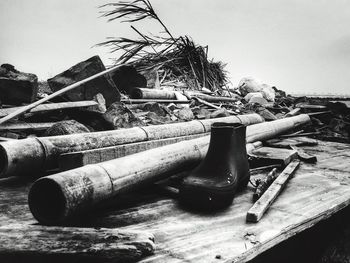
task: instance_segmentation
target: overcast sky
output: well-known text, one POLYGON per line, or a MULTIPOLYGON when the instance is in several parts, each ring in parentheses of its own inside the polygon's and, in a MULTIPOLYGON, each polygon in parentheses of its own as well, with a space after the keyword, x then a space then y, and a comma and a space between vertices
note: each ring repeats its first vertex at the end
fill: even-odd
MULTIPOLYGON (((265 82, 292 93, 350 93, 350 1, 344 0, 231 0, 150 0, 158 14, 174 35, 190 35, 197 44, 209 45, 209 56, 226 63, 235 87, 241 77, 253 76, 265 82)), ((100 15, 97 6, 110 2, 102 0, 0 0, 0 63, 10 63, 20 70, 37 74, 41 80, 55 75, 75 64, 96 54, 100 55, 107 66, 108 58, 113 56, 104 49, 92 47, 110 36, 133 36, 128 24, 116 22, 108 23, 100 15)), ((146 24, 138 23, 137 28, 145 31, 146 24)), ((147 25, 147 30, 158 31, 154 25, 147 25)))

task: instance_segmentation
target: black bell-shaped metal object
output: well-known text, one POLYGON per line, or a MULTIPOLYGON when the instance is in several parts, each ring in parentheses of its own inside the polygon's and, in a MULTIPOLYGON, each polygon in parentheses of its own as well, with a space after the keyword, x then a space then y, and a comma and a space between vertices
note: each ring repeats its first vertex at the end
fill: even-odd
POLYGON ((246 128, 243 124, 221 123, 213 123, 211 130, 211 136, 208 151, 206 156, 199 166, 194 169, 189 176, 185 178, 180 188, 180 201, 184 204, 200 210, 213 210, 223 208, 231 204, 236 192, 246 187, 250 178, 246 147, 246 128))

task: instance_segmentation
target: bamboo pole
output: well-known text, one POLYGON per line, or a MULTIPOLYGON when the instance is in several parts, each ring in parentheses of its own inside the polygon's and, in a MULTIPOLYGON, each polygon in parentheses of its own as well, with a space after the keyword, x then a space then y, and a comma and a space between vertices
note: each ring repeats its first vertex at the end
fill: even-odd
POLYGON ((123 99, 120 101, 126 104, 140 104, 150 102, 163 103, 167 103, 184 104, 189 104, 192 102, 189 100, 185 100, 167 99, 123 99))
POLYGON ((197 120, 188 122, 158 125, 108 131, 76 134, 46 137, 30 138, 21 140, 0 142, 0 177, 16 176, 25 175, 29 170, 36 174, 49 169, 53 169, 58 167, 58 155, 65 153, 107 147, 130 143, 170 138, 210 132, 211 124, 215 122, 241 123, 247 125, 262 122, 263 120, 261 116, 257 114, 249 114, 202 120, 197 120))
MULTIPOLYGON (((61 223, 74 216, 78 215, 82 212, 91 209, 97 204, 116 195, 131 191, 137 188, 146 186, 154 182, 165 178, 177 172, 192 168, 196 165, 205 157, 208 147, 210 136, 207 136, 164 146, 116 159, 96 164, 93 164, 42 178, 36 181, 30 190, 28 200, 30 209, 33 215, 40 223, 47 224, 56 224, 61 223)), ((246 139, 248 143, 261 140, 272 138, 299 125, 309 122, 310 118, 306 115, 299 115, 299 116, 268 122, 252 125, 247 127, 246 139)))
POLYGON ((151 149, 162 146, 167 145, 186 140, 190 140, 208 135, 208 133, 203 133, 199 134, 178 137, 156 140, 147 141, 127 144, 120 145, 89 150, 66 153, 59 156, 58 161, 60 171, 64 171, 80 167, 88 164, 92 164, 106 161, 122 157, 151 149))
POLYGON ((139 88, 133 88, 130 93, 130 97, 133 99, 165 99, 176 100, 176 93, 173 91, 161 90, 157 89, 139 88))
POLYGON ((122 65, 118 65, 118 66, 113 67, 96 74, 89 77, 80 81, 78 81, 72 84, 53 93, 44 98, 41 99, 26 106, 24 106, 4 117, 0 119, 0 125, 6 122, 7 121, 12 119, 38 106, 47 101, 60 95, 76 88, 90 81, 106 74, 114 71, 118 69, 122 65))
MULTIPOLYGON (((76 101, 72 102, 66 102, 54 103, 50 103, 39 105, 28 112, 31 112, 29 113, 42 112, 68 109, 86 107, 98 105, 99 104, 95 101, 76 101)), ((0 117, 6 116, 18 110, 24 108, 22 107, 12 107, 10 108, 6 108, 0 109, 0 117)))

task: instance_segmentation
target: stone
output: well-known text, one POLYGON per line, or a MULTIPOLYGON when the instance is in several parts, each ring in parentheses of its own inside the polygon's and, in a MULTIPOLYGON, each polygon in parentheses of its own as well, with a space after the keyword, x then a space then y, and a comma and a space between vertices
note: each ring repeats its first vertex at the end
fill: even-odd
POLYGON ((143 111, 147 111, 152 112, 160 116, 164 117, 168 114, 167 113, 158 103, 154 102, 147 102, 149 103, 145 103, 142 108, 143 111))
POLYGON ((159 89, 160 87, 159 75, 157 70, 153 70, 145 72, 144 71, 144 75, 147 81, 146 87, 152 89, 159 89))
POLYGON ((214 118, 225 117, 231 116, 230 115, 225 108, 221 108, 223 109, 219 109, 215 111, 210 114, 210 118, 214 118))
POLYGON ((147 81, 145 77, 137 72, 137 70, 132 66, 121 66, 120 68, 110 74, 117 87, 120 91, 129 94, 132 89, 136 87, 147 87, 147 81))
POLYGON ((109 106, 109 107, 105 113, 104 112, 104 117, 106 121, 113 125, 114 129, 125 128, 129 128, 137 126, 141 126, 145 124, 129 110, 126 106, 121 103, 116 102, 109 106))
POLYGON ((238 85, 238 88, 242 96, 246 96, 248 93, 255 92, 260 92, 262 88, 261 87, 261 82, 251 77, 246 77, 241 79, 238 85))
POLYGON ((3 104, 16 105, 20 105, 24 103, 31 103, 36 100, 38 89, 38 77, 34 74, 21 72, 15 69, 13 65, 7 64, 3 64, 0 68, 1 69, 0 80, 0 99, 3 104))
POLYGON ((171 120, 169 116, 165 117, 155 114, 157 113, 152 112, 148 112, 148 114, 146 116, 149 121, 150 121, 150 124, 154 125, 165 124, 171 122, 171 120))
POLYGON ((277 120, 277 117, 270 111, 264 107, 258 107, 258 109, 256 111, 259 115, 263 117, 265 121, 268 121, 277 120))
POLYGON ((252 97, 259 97, 263 98, 263 94, 259 92, 251 92, 247 94, 244 98, 245 101, 249 102, 252 97))
POLYGON ((207 109, 199 107, 197 107, 192 110, 197 120, 198 119, 209 119, 211 114, 211 112, 207 109))
POLYGON ((274 102, 275 101, 276 93, 272 86, 271 86, 267 84, 262 84, 261 87, 262 87, 261 92, 266 100, 270 102, 274 102))
POLYGON ((65 121, 61 121, 56 123, 46 130, 45 135, 46 136, 52 136, 63 135, 81 133, 86 133, 90 132, 88 128, 82 124, 74 120, 69 120, 65 121))
POLYGON ((194 119, 194 115, 191 109, 189 108, 183 108, 181 109, 175 114, 177 118, 179 118, 181 120, 186 121, 190 121, 194 119))
MULTIPOLYGON (((120 95, 119 91, 116 86, 109 74, 105 74, 82 85, 76 88, 61 95, 65 99, 71 101, 92 100, 96 94, 101 93, 105 99, 107 107, 113 103, 113 102, 120 101, 120 95)), ((77 64, 65 71, 59 74, 52 78, 48 79, 48 83, 51 89, 55 92, 71 84, 89 77, 105 70, 105 67, 102 62, 99 56, 95 56, 88 59, 77 64)))
POLYGON ((254 104, 252 103, 258 104, 263 106, 264 105, 268 104, 268 101, 264 98, 259 97, 261 96, 254 96, 249 100, 249 104, 254 104))

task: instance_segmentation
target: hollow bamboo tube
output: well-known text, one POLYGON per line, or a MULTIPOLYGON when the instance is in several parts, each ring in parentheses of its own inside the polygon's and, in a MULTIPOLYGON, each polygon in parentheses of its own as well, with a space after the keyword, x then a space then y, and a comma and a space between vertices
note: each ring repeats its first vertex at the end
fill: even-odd
MULTIPOLYGON (((192 168, 202 160, 207 152, 210 136, 207 136, 164 146, 116 159, 96 164, 87 165, 76 169, 41 178, 35 182, 30 190, 28 200, 30 209, 33 215, 40 223, 47 224, 57 224, 62 223, 71 217, 90 209, 95 205, 100 202, 121 193, 129 192, 139 187, 144 186, 167 177, 177 172, 192 168)), ((268 122, 252 125, 247 127, 247 143, 272 138, 299 125, 309 122, 310 118, 306 115, 299 115, 299 116, 268 122)))
POLYGON ((133 88, 130 93, 130 97, 133 99, 176 99, 176 95, 174 91, 161 90, 157 89, 137 88, 133 88))
POLYGON ((101 148, 131 143, 184 136, 209 132, 212 123, 217 122, 241 123, 247 125, 258 123, 263 121, 262 116, 255 114, 250 114, 246 115, 239 115, 213 119, 197 120, 188 122, 158 125, 108 131, 47 137, 33 138, 29 138, 21 140, 0 142, 0 177, 17 176, 21 176, 27 174, 29 170, 34 174, 50 169, 58 168, 58 156, 64 153, 101 148))

